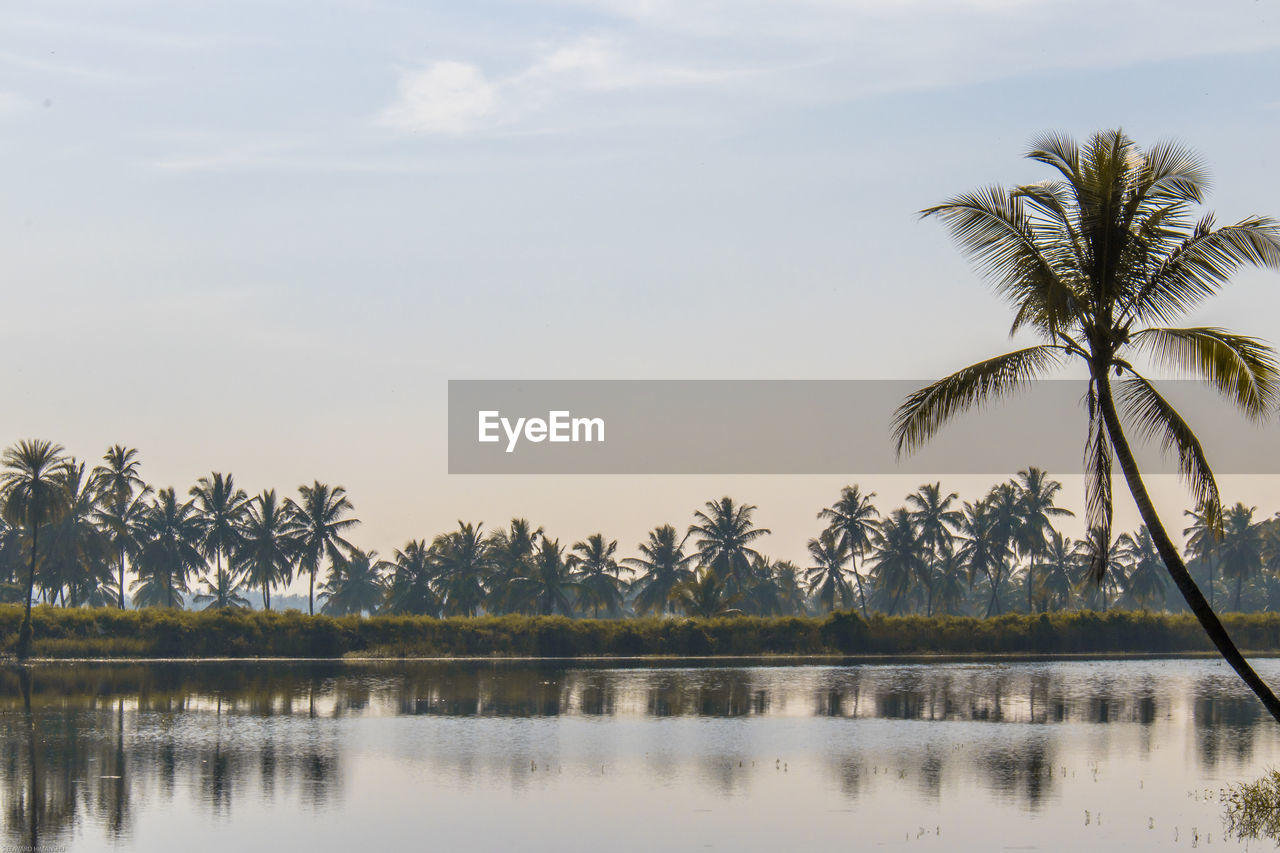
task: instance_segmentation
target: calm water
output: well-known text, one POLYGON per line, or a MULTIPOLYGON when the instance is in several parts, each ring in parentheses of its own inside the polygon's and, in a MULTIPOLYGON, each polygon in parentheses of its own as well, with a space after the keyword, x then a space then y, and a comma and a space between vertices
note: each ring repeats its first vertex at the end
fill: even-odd
MULTIPOLYGON (((58 850, 584 850, 808 850, 825 846, 938 850, 1243 848, 1224 835, 1219 789, 1280 765, 1280 729, 1217 660, 922 665, 622 667, 573 664, 314 664, 244 663, 40 666, 0 671, 0 812, 6 845, 58 850)), ((1256 662, 1263 677, 1280 684, 1280 659, 1256 662)))

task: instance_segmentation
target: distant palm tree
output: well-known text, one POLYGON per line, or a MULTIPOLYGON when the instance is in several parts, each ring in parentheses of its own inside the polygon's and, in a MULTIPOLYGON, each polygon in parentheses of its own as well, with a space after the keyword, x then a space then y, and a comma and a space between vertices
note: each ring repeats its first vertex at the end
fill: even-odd
POLYGON ((543 535, 531 561, 529 574, 512 581, 514 595, 521 606, 539 615, 572 615, 575 594, 580 594, 582 582, 574 578, 559 542, 543 535))
POLYGON ((819 538, 809 540, 808 549, 814 566, 805 570, 805 577, 811 595, 815 596, 826 611, 833 611, 837 606, 846 607, 852 602, 853 590, 845 576, 844 564, 850 559, 848 540, 829 527, 821 533, 819 538))
POLYGON ((444 612, 453 615, 474 616, 486 599, 485 581, 494 568, 491 542, 482 535, 481 526, 458 521, 459 529, 436 537, 432 544, 438 567, 437 594, 441 599, 444 612))
POLYGON ((939 568, 944 562, 948 562, 954 536, 953 529, 959 526, 962 520, 962 512, 951 508, 959 497, 957 492, 942 496, 940 483, 922 485, 915 493, 907 496, 907 502, 912 523, 916 525, 922 556, 916 571, 916 579, 926 590, 926 616, 932 616, 934 587, 939 568))
POLYGON ((58 518, 47 526, 45 554, 38 581, 45 590, 46 601, 55 601, 60 592, 64 606, 105 606, 117 599, 113 587, 110 542, 95 522, 101 496, 96 479, 86 473, 86 464, 70 458, 55 474, 61 493, 59 500, 61 508, 58 518))
POLYGON ((896 615, 899 606, 910 594, 914 580, 921 575, 925 561, 924 547, 910 513, 904 508, 899 508, 881 521, 877 527, 876 548, 873 558, 872 580, 881 605, 888 604, 888 616, 896 615))
POLYGON ((375 612, 384 599, 386 591, 382 573, 393 568, 392 564, 376 559, 376 551, 366 552, 354 547, 349 554, 332 562, 329 577, 320 594, 326 599, 322 609, 323 613, 337 616, 375 612))
POLYGON ((440 602, 432 588, 436 573, 435 557, 424 541, 412 540, 394 553, 392 573, 387 592, 386 613, 420 614, 438 616, 440 611, 440 602))
POLYGON ((227 571, 212 575, 203 576, 199 580, 206 585, 206 591, 194 596, 193 602, 210 610, 247 609, 251 606, 248 600, 242 595, 244 578, 242 573, 234 570, 229 566, 227 571))
POLYGON ((117 444, 109 448, 103 457, 104 464, 95 468, 93 473, 106 499, 97 512, 98 523, 107 533, 118 559, 118 605, 121 610, 125 607, 124 597, 126 557, 136 560, 137 544, 134 532, 146 505, 144 499, 152 492, 138 474, 140 463, 137 450, 117 444))
POLYGON ((1019 472, 1016 487, 1022 515, 1017 538, 1017 547, 1028 559, 1026 580, 1028 613, 1035 612, 1033 596, 1035 588, 1034 579, 1034 570, 1049 537, 1054 532, 1052 518, 1074 515, 1070 510, 1056 506, 1054 502, 1063 484, 1051 479, 1042 469, 1032 466, 1019 472))
POLYGON ((1039 589, 1042 600, 1049 609, 1066 609, 1071 603, 1074 580, 1080 568, 1081 560, 1075 544, 1069 537, 1064 537, 1059 531, 1051 530, 1045 547, 1040 556, 1038 566, 1040 573, 1039 589))
POLYGON ((750 546, 755 540, 770 533, 768 529, 755 527, 750 517, 757 507, 750 505, 736 505, 730 497, 724 497, 718 501, 706 501, 706 512, 698 511, 694 513, 695 523, 689 527, 687 536, 696 536, 699 560, 704 567, 712 567, 731 595, 741 595, 749 586, 752 560, 760 555, 750 546))
POLYGON ((614 556, 617 550, 617 540, 605 541, 603 534, 597 533, 574 544, 567 563, 575 569, 574 575, 577 585, 580 606, 591 605, 593 618, 599 618, 599 609, 603 606, 607 614, 616 617, 622 610, 621 582, 619 576, 620 567, 614 556))
POLYGON ((742 611, 734 606, 741 596, 736 593, 730 593, 725 583, 720 578, 716 570, 708 565, 704 565, 693 577, 682 582, 675 587, 672 594, 677 607, 681 609, 687 616, 702 618, 712 618, 722 616, 740 615, 742 611))
POLYGON ((264 609, 270 610, 270 590, 273 585, 287 586, 292 580, 295 557, 298 549, 298 532, 293 516, 286 509, 287 505, 278 500, 275 490, 265 490, 247 504, 241 525, 238 558, 246 573, 246 583, 262 588, 264 609))
POLYGON ((1202 503, 1194 510, 1185 510, 1183 514, 1192 518, 1192 523, 1182 531, 1187 538, 1186 545, 1186 553, 1189 558, 1197 559, 1205 568, 1208 574, 1208 598, 1210 606, 1214 607, 1215 591, 1215 573, 1219 560, 1218 550, 1223 534, 1220 507, 1215 503, 1210 507, 1202 503))
POLYGON ((4 469, 0 479, 0 496, 3 500, 3 513, 8 523, 22 526, 30 542, 30 554, 24 601, 24 617, 20 628, 16 652, 18 659, 27 659, 30 655, 32 642, 31 607, 37 564, 40 526, 56 518, 61 511, 60 500, 61 491, 56 475, 67 462, 62 446, 45 440, 22 440, 16 445, 5 450, 2 458, 4 469))
POLYGON ((138 568, 139 577, 133 589, 137 592, 147 588, 149 597, 154 604, 154 590, 163 590, 162 605, 169 608, 182 607, 180 596, 188 591, 188 578, 196 574, 204 565, 204 558, 200 550, 203 532, 202 522, 192 502, 178 503, 174 489, 170 487, 160 491, 141 519, 138 534, 140 541, 138 568))
POLYGON ((511 608, 510 593, 510 584, 516 578, 528 575, 538 539, 543 535, 543 527, 534 528, 526 518, 512 518, 508 530, 499 530, 490 535, 490 550, 492 557, 492 567, 488 581, 489 593, 487 608, 490 612, 498 613, 505 612, 511 608))
MULTIPOLYGON (((1048 134, 1035 142, 1027 157, 1056 169, 1061 179, 1007 189, 995 187, 956 197, 921 213, 940 218, 1016 311, 1012 330, 1034 330, 1045 342, 971 365, 912 394, 900 408, 894 426, 899 451, 915 450, 960 412, 1020 390, 1034 377, 1072 362, 1084 366, 1089 373, 1086 495, 1089 528, 1098 527, 1109 541, 1112 516, 1111 467, 1114 455, 1172 580, 1218 650, 1279 722, 1280 701, 1249 665, 1194 582, 1152 503, 1122 425, 1122 412, 1140 436, 1154 437, 1178 454, 1181 470, 1201 506, 1218 507, 1218 488, 1198 438, 1178 412, 1129 361, 1134 354, 1203 378, 1255 421, 1272 412, 1277 396, 1277 361, 1265 342, 1215 328, 1171 328, 1164 325, 1217 291, 1245 264, 1280 268, 1280 227, 1270 218, 1253 217, 1214 230, 1212 216, 1191 219, 1207 185, 1206 170, 1197 158, 1176 143, 1160 142, 1144 150, 1118 130, 1098 132, 1081 147, 1066 137, 1048 134)), ((1100 577, 1106 566, 1099 561, 1093 568, 1100 577)))
POLYGON ((657 527, 648 534, 648 541, 638 546, 641 557, 623 559, 621 563, 640 574, 635 583, 640 588, 634 603, 637 613, 656 613, 660 615, 674 609, 673 591, 677 586, 693 577, 692 565, 699 558, 697 554, 685 554, 683 550, 683 540, 678 540, 678 533, 670 524, 657 527))
POLYGON ((1127 581, 1128 565, 1122 542, 1118 540, 1111 540, 1101 526, 1095 526, 1089 530, 1085 540, 1077 544, 1078 559, 1073 585, 1078 592, 1086 608, 1106 612, 1110 602, 1118 598, 1127 581), (1100 578, 1095 568, 1100 562, 1104 567, 1100 578))
POLYGON ((1124 584, 1123 598, 1128 605, 1145 611, 1158 604, 1162 610, 1166 599, 1169 580, 1149 531, 1143 525, 1135 535, 1124 534, 1118 541, 1121 558, 1127 568, 1124 584))
POLYGON ((958 552, 961 565, 965 568, 971 590, 978 577, 986 578, 991 591, 985 613, 988 617, 994 612, 999 613, 999 593, 1003 579, 1002 575, 1008 550, 1008 542, 999 524, 990 495, 975 502, 965 502, 957 529, 961 544, 958 552))
POLYGON ((314 614, 315 590, 315 576, 322 560, 327 556, 331 563, 343 560, 345 551, 350 552, 354 547, 343 537, 343 533, 359 523, 359 519, 344 517, 354 509, 342 486, 333 487, 315 480, 312 486, 299 485, 299 501, 288 499, 286 503, 287 511, 292 519, 292 532, 297 544, 297 558, 299 567, 307 571, 309 578, 309 614, 314 614))
POLYGON ((240 580, 224 578, 224 558, 230 566, 232 556, 240 547, 242 521, 249 504, 249 498, 245 492, 235 486, 233 475, 214 472, 209 476, 200 478, 188 494, 193 498, 202 526, 201 549, 206 558, 214 560, 216 573, 208 581, 214 602, 224 607, 229 592, 239 588, 240 580))
POLYGON ((825 508, 818 513, 818 518, 828 520, 828 529, 837 531, 849 552, 850 568, 858 590, 858 597, 864 618, 868 617, 866 598, 861 575, 858 571, 857 562, 872 546, 876 525, 880 515, 871 501, 876 496, 874 492, 863 494, 856 484, 842 488, 840 499, 830 507, 825 508))
POLYGON ((1232 609, 1238 612, 1241 608, 1241 597, 1243 584, 1261 571, 1263 542, 1260 529, 1253 519, 1257 507, 1247 507, 1242 503, 1237 503, 1223 514, 1223 528, 1221 541, 1217 549, 1224 580, 1234 579, 1235 583, 1232 609))

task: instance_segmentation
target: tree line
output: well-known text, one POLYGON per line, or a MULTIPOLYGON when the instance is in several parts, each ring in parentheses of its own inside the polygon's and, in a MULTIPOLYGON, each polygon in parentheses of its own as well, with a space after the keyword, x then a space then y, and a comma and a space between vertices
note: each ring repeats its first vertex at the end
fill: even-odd
MULTIPOLYGON (((1096 528, 1079 541, 1055 529, 1054 521, 1073 514, 1056 503, 1062 484, 1031 466, 972 501, 937 484, 924 484, 888 513, 878 511, 873 494, 851 484, 816 515, 821 525, 802 564, 769 558, 758 549, 770 531, 754 522, 756 507, 727 497, 706 502, 683 531, 668 523, 653 528, 631 556, 620 556, 618 541, 598 532, 569 543, 518 517, 497 531, 469 521, 429 539, 411 540, 385 560, 345 538, 359 522, 345 488, 316 481, 283 498, 272 488, 250 497, 230 473, 212 472, 181 495, 173 487, 156 489, 141 479, 138 450, 116 445, 93 468, 49 441, 22 441, 4 452, 0 498, 0 600, 65 606, 126 606, 126 588, 135 607, 248 608, 251 589, 270 610, 272 593, 307 578, 309 611, 337 615, 386 613, 455 616, 518 614, 605 618, 651 615, 726 616, 805 616, 852 608, 862 613, 991 616, 1012 612, 1177 608, 1163 563, 1145 526, 1109 541, 1096 528), (1107 566, 1098 582, 1094 567, 1099 556, 1107 566)), ((1224 511, 1220 528, 1204 511, 1187 512, 1186 552, 1190 569, 1210 600, 1236 611, 1280 610, 1280 518, 1258 519, 1256 508, 1238 504, 1224 511)))

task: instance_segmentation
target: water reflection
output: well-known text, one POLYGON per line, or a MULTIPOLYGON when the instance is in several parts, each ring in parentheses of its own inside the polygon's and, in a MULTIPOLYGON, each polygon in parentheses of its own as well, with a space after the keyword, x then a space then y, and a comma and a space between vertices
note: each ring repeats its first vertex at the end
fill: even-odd
POLYGON ((264 806, 323 813, 342 808, 352 765, 382 750, 417 773, 463 786, 503 785, 531 796, 569 773, 603 786, 630 761, 648 786, 680 786, 689 769, 701 789, 732 798, 788 784, 793 774, 855 803, 892 790, 925 808, 941 809, 961 791, 1036 814, 1056 805, 1075 784, 1098 781, 1108 759, 1147 762, 1185 737, 1189 757, 1179 765, 1197 787, 1196 773, 1237 770, 1275 753, 1277 738, 1255 702, 1228 673, 1201 660, 1075 663, 725 667, 630 667, 474 662, 121 664, 44 665, 0 670, 0 793, 6 842, 35 849, 100 837, 129 841, 142 818, 190 799, 215 823, 264 806), (572 749, 559 728, 529 728, 556 720, 595 725, 576 732, 572 749), (1124 754, 1117 757, 1108 741, 1110 732, 1124 732, 1124 754), (380 726, 397 719, 414 728, 380 726))

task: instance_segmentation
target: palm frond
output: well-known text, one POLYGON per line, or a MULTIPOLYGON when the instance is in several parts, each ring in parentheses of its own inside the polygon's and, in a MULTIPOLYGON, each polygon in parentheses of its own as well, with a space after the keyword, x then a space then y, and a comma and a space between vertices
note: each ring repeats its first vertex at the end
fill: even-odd
POLYGON ((1158 439, 1164 452, 1177 451, 1180 475, 1185 478, 1199 506, 1215 518, 1220 514, 1220 498, 1215 478, 1206 458, 1201 443, 1188 424, 1147 379, 1133 372, 1130 377, 1119 383, 1116 389, 1116 398, 1125 416, 1133 425, 1137 435, 1145 440, 1158 439))
POLYGON ((892 430, 898 454, 913 452, 930 439, 948 421, 957 415, 991 400, 997 400, 1024 389, 1036 375, 1051 367, 1058 367, 1063 361, 1062 348, 1055 345, 1039 345, 1009 353, 969 366, 911 394, 894 415, 892 430))
POLYGON ((1200 301, 1216 292, 1241 267, 1249 265, 1280 269, 1280 223, 1270 217, 1254 216, 1214 230, 1212 214, 1206 214, 1196 225, 1191 233, 1172 249, 1139 292, 1128 309, 1137 318, 1165 321, 1184 313, 1200 301))
POLYGON ((1273 350, 1261 340, 1210 327, 1187 328, 1151 328, 1142 330, 1132 335, 1131 344, 1160 364, 1201 378, 1238 406, 1249 418, 1256 420, 1266 417, 1276 403, 1280 370, 1273 350))

